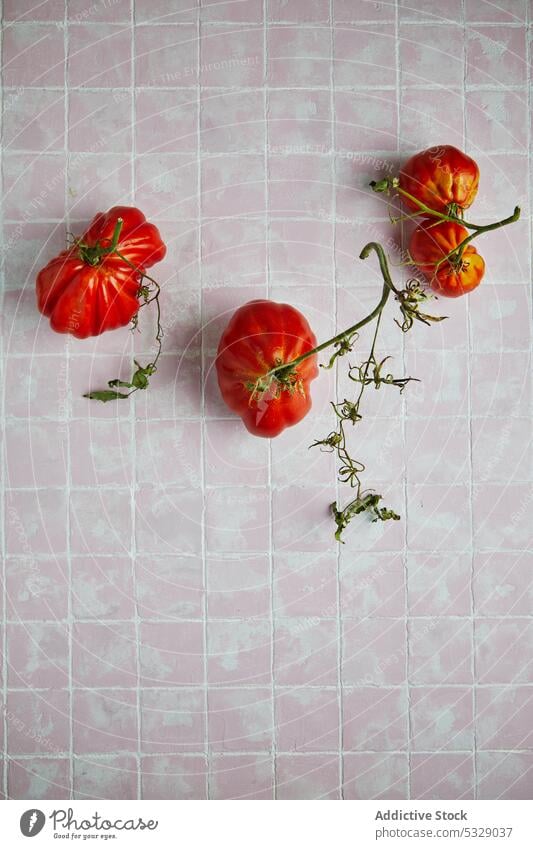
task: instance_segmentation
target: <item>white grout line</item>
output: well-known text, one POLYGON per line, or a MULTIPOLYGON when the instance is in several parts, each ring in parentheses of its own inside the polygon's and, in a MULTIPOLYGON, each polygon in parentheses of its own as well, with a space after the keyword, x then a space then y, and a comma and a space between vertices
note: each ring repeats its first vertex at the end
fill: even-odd
MULTIPOLYGON (((470 303, 467 297, 466 309, 467 317, 468 380, 467 385, 468 431, 469 448, 468 457, 468 482, 470 489, 470 536, 472 549, 470 553, 470 597, 472 624, 471 639, 472 710, 473 746, 472 756, 473 768, 473 796, 477 800, 478 788, 477 761, 477 720, 476 683, 476 619, 474 603, 474 564, 473 513, 473 487, 474 483, 473 468, 472 387, 472 329, 470 307, 470 303)), ((468 151, 467 122, 466 113, 467 75, 467 34, 466 5, 465 0, 461 0, 463 27, 463 37, 462 41, 463 53, 462 133, 463 139, 463 150, 468 151)))
MULTIPOLYGON (((132 471, 133 478, 130 482, 131 494, 131 517, 132 527, 131 545, 132 579, 134 598, 134 629, 136 645, 135 649, 136 685, 137 748, 136 753, 137 775, 137 798, 142 800, 142 717, 141 694, 141 640, 139 606, 137 579, 136 507, 137 487, 137 452, 136 429, 136 396, 134 396, 129 409, 129 419, 131 431, 132 471)), ((136 47, 135 0, 131 0, 131 8, 131 115, 131 199, 134 206, 136 199, 136 97, 135 83, 136 71, 135 67, 136 47)))
MULTIPOLYGON (((329 86, 323 84, 294 86, 279 85, 267 83, 266 86, 260 87, 256 85, 235 85, 227 84, 219 86, 215 85, 203 86, 204 91, 213 92, 213 96, 225 92, 236 94, 243 92, 256 92, 265 89, 280 92, 330 91, 329 86)), ((491 92, 527 93, 527 84, 511 83, 488 83, 467 83, 467 91, 491 92)), ((372 85, 368 84, 338 84, 335 90, 347 93, 367 92, 368 93, 386 91, 395 91, 395 85, 389 84, 372 85)), ((461 94, 462 86, 452 86, 436 83, 409 83, 403 84, 403 89, 407 91, 443 91, 461 94)), ((137 91, 150 92, 169 91, 189 92, 192 98, 196 88, 193 83, 189 85, 164 85, 154 86, 140 84, 135 87, 137 91)), ((112 92, 125 93, 130 90, 126 87, 117 85, 112 86, 70 85, 70 91, 111 94, 112 92)), ((46 92, 63 94, 63 87, 55 85, 37 86, 31 84, 23 87, 25 91, 46 92)), ((8 85, 3 88, 6 93, 16 93, 20 90, 18 86, 8 85)), ((224 155, 230 155, 235 152, 223 151, 224 155)), ((508 153, 507 149, 501 153, 508 153)), ((179 155, 188 155, 184 153, 179 155)))
MULTIPOLYGON (((275 581, 273 545, 273 488, 272 440, 268 440, 268 455, 267 484, 269 496, 269 546, 270 616, 271 649, 270 660, 271 685, 272 749, 271 757, 272 779, 272 792, 273 800, 277 799, 278 792, 277 771, 277 744, 276 675, 275 667, 276 661, 275 653, 276 631, 275 598, 275 581)), ((263 80, 264 136, 264 202, 265 208, 264 221, 266 286, 268 299, 271 291, 270 278, 270 200, 268 176, 269 172, 269 107, 268 68, 268 37, 267 0, 263 0, 263 80)))
MULTIPOLYGON (((142 550, 138 553, 144 557, 156 556, 166 558, 174 556, 193 559, 201 556, 200 552, 176 551, 172 554, 161 555, 157 550, 142 550)), ((225 550, 216 556, 223 560, 230 560, 236 556, 243 556, 243 551, 225 550)), ((435 549, 416 548, 412 547, 409 552, 415 555, 425 554, 435 556, 435 549)), ((473 550, 477 553, 490 554, 497 554, 501 552, 501 548, 493 548, 477 547, 473 550)), ((464 549, 446 550, 447 555, 469 554, 473 549, 469 547, 464 549)), ((258 549, 251 549, 244 552, 244 557, 251 557, 258 554, 265 554, 264 550, 258 549)), ((532 618, 526 615, 519 616, 509 615, 500 616, 493 614, 484 618, 532 618)), ((504 554, 513 554, 524 555, 524 549, 513 549, 505 547, 504 554)), ((98 553, 98 559, 117 558, 117 553, 98 553)), ((379 549, 379 555, 393 555, 399 553, 394 549, 379 549)), ((309 551, 292 549, 288 552, 292 555, 296 554, 309 555, 309 551)), ((45 562, 50 559, 51 555, 37 555, 34 560, 45 562)), ((14 560, 24 559, 24 554, 20 553, 7 554, 14 560)), ((375 554, 376 550, 372 548, 361 549, 360 554, 375 554)), ((87 553, 72 553, 72 559, 87 557, 87 553)), ((465 619, 463 615, 446 615, 442 618, 465 619)), ((432 618, 427 616, 419 616, 415 618, 432 618)), ((85 621, 94 621, 87 617, 85 621)), ((19 622, 22 620, 10 620, 14 622, 19 622)), ((498 483, 493 485, 498 488, 498 483)), ((282 553, 287 553, 284 549, 282 553)), ((23 621, 33 621, 24 619, 23 621)), ((62 621, 56 619, 52 621, 62 621)), ((446 487, 443 483, 442 488, 446 487)))
MULTIPOLYGON (((7 582, 6 533, 7 529, 5 487, 0 485, 0 530, 1 538, 0 542, 2 553, 2 695, 3 699, 2 710, 3 745, 2 784, 2 796, 7 800, 8 786, 7 781, 8 765, 7 761, 8 743, 7 702, 7 675, 8 671, 7 654, 7 582)), ((4 336, 0 333, 0 366, 1 374, 0 405, 2 417, 5 422, 5 371, 4 336)), ((0 0, 0 20, 2 24, 0 28, 0 82, 3 75, 3 35, 4 31, 3 20, 3 2, 0 0)), ((3 142, 4 128, 3 108, 4 104, 4 88, 0 84, 0 142, 3 142)), ((5 444, 2 448, 2 455, 0 459, 0 479, 5 482, 7 477, 5 450, 5 444)), ((3 313, 3 302, 5 293, 4 260, 0 267, 0 283, 1 287, 0 298, 3 313)), ((2 243, 4 242, 4 221, 2 208, 0 212, 2 243)), ((3 194, 3 164, 0 176, 0 186, 3 194)))
MULTIPOLYGON (((261 91, 263 89, 276 92, 297 92, 304 94, 308 91, 330 91, 329 86, 318 84, 313 86, 251 85, 235 85, 228 84, 220 86, 212 85, 202 87, 204 91, 211 92, 213 97, 218 94, 236 94, 261 91)), ((470 92, 505 92, 511 94, 527 95, 527 85, 518 83, 467 83, 466 90, 470 92)), ((334 89, 345 94, 374 93, 378 98, 381 92, 392 92, 396 90, 394 85, 385 84, 379 85, 353 85, 339 84, 334 89)), ((401 87, 406 91, 447 92, 455 95, 461 93, 463 87, 452 86, 436 83, 406 83, 401 87)), ((82 86, 70 85, 70 91, 106 94, 124 94, 130 90, 122 86, 82 86)), ((193 98, 196 88, 192 83, 190 86, 166 85, 156 86, 138 85, 135 90, 145 92, 188 92, 193 98)), ((24 86, 24 91, 47 92, 62 95, 63 89, 59 86, 29 86, 24 86)), ((191 156, 193 152, 170 153, 163 151, 157 156, 191 156)), ((16 94, 19 89, 15 86, 4 86, 4 92, 16 94)), ((17 153, 42 153, 42 150, 20 149, 16 148, 17 153)), ((60 148, 45 149, 46 154, 61 153, 60 148)), ((71 152, 77 154, 89 153, 98 154, 93 150, 77 150, 71 152)), ((219 151, 225 156, 237 156, 236 151, 219 151)), ((510 148, 498 151, 503 154, 517 152, 510 148)), ((127 154, 129 150, 117 151, 114 155, 127 154)), ((528 154, 525 149, 519 147, 518 152, 528 154)), ((8 154, 14 152, 6 148, 8 154)))
MULTIPOLYGON (((403 492, 404 528, 402 557, 403 563, 405 615, 405 684, 406 706, 407 786, 407 798, 412 799, 412 737, 413 739, 410 669, 410 612, 408 604, 409 583, 408 560, 408 476, 407 463, 403 471, 403 492)), ((399 0, 395 0, 395 53, 396 75, 396 90, 397 154, 401 154, 402 124, 401 118, 402 114, 401 105, 403 88, 401 82, 402 67, 400 53, 400 41, 399 0)), ((407 413, 407 399, 402 394, 401 401, 401 428, 403 452, 407 457, 407 437, 406 433, 407 413)), ((404 374, 408 373, 406 359, 407 355, 405 334, 402 334, 402 351, 401 355, 404 374)), ((403 248, 405 237, 405 230, 403 222, 399 222, 400 242, 403 248)))
MULTIPOLYGON (((221 748, 212 752, 214 757, 234 757, 263 756, 271 754, 268 749, 248 749, 227 751, 221 748)), ((114 758, 119 754, 132 755, 131 749, 120 749, 112 752, 85 752, 76 756, 80 758, 88 758, 92 760, 105 762, 114 758)), ((406 749, 394 749, 354 748, 345 750, 347 754, 358 754, 362 755, 373 754, 385 756, 393 754, 406 756, 406 749)), ((431 756, 436 754, 451 755, 472 755, 472 750, 457 748, 453 749, 438 748, 434 749, 416 749, 413 754, 431 756)), ((307 758, 313 758, 317 755, 334 757, 338 756, 338 749, 332 750, 310 751, 297 751, 291 750, 278 752, 284 756, 307 758)), ((200 749, 183 752, 169 751, 162 750, 157 752, 150 753, 148 757, 166 757, 195 758, 204 756, 205 752, 200 749)), ((64 759, 66 753, 61 752, 55 753, 17 754, 17 760, 33 760, 37 758, 51 761, 64 759)), ((489 748, 481 750, 483 754, 490 753, 499 753, 507 755, 522 754, 531 755, 531 749, 526 748, 506 749, 489 748)))
MULTIPOLYGON (((157 684, 151 687, 147 686, 140 688, 146 692, 160 691, 169 692, 195 692, 202 689, 202 685, 186 684, 157 684)), ((478 683, 478 689, 497 689, 508 690, 533 688, 533 682, 525 682, 519 683, 515 681, 497 682, 487 683, 478 683)), ((253 691, 270 689, 268 684, 212 683, 211 690, 246 690, 253 691)), ((98 685, 91 687, 79 685, 73 689, 85 692, 136 692, 137 686, 98 685)), ((337 684, 310 684, 278 685, 277 690, 291 692, 298 691, 303 688, 313 690, 321 690, 334 693, 337 689, 337 684)), ((448 689, 459 689, 463 690, 469 687, 469 683, 453 683, 445 681, 441 684, 429 680, 424 683, 414 683, 410 685, 412 690, 433 688, 442 686, 448 689)), ((400 691, 405 690, 405 683, 393 684, 387 684, 364 682, 365 689, 380 689, 400 691)), ((68 686, 47 688, 43 687, 31 687, 33 693, 45 693, 53 691, 68 692, 68 686)), ((29 687, 10 687, 9 691, 15 693, 27 692, 29 687)), ((354 690, 358 685, 354 683, 346 683, 346 690, 354 690)), ((230 620, 236 623, 243 620, 230 620)))
MULTIPOLYGON (((335 37, 336 31, 334 16, 334 0, 329 0, 330 30, 331 69, 330 88, 330 109, 332 160, 332 245, 331 243, 334 306, 333 310, 335 325, 334 333, 338 332, 338 297, 336 251, 337 193, 337 157, 335 103, 336 86, 335 61, 336 41, 335 37)), ((339 744, 339 794, 342 801, 344 799, 344 701, 342 668, 343 662, 343 620, 341 612, 342 599, 341 594, 341 547, 338 545, 336 554, 337 568, 337 590, 336 594, 337 614, 338 666, 337 677, 338 718, 339 726, 338 736, 339 744)), ((335 402, 339 401, 340 382, 339 369, 335 371, 335 402)), ((341 498, 339 476, 335 473, 335 499, 338 505, 341 498)))
MULTIPOLYGON (((14 421, 45 421, 50 422, 57 421, 57 415, 42 413, 38 416, 30 416, 26 414, 6 413, 6 420, 14 421)), ((200 415, 186 415, 174 418, 171 414, 151 417, 150 421, 172 421, 187 422, 200 420, 200 415)), ((528 418, 527 414, 521 412, 516 406, 503 415, 492 416, 494 420, 506 421, 510 419, 528 418)), ((529 354, 529 348, 506 348, 502 347, 498 353, 512 355, 529 354)), ((31 360, 51 360, 53 364, 58 361, 58 356, 54 354, 41 354, 37 353, 31 355, 31 360)), ((234 420, 234 416, 216 413, 205 416, 206 420, 215 421, 234 420)), ((412 413, 406 416, 412 420, 429 421, 434 418, 433 414, 412 413)), ((468 418, 467 414, 441 414, 440 419, 454 421, 468 418)), ((447 352, 442 348, 420 348, 418 354, 434 353, 444 356, 447 352)), ((30 355, 23 353, 13 353, 9 352, 9 360, 28 360, 30 355)), ((387 420, 397 420, 394 416, 377 412, 372 418, 380 421, 387 420)), ((510 289, 529 288, 529 284, 524 282, 505 284, 510 289)), ((105 358, 109 359, 109 354, 96 353, 92 355, 78 355, 96 360, 105 358)), ((165 353, 168 356, 184 355, 182 350, 168 348, 165 353)), ((494 353, 489 351, 474 351, 474 356, 483 357, 490 357, 494 353)), ((73 421, 83 421, 87 418, 80 414, 71 416, 73 421)), ((479 418, 486 421, 487 415, 483 413, 472 414, 473 419, 479 418)), ((326 413, 318 413, 322 418, 326 419, 326 413)), ((205 291, 216 291, 207 286, 205 291)), ((324 286, 316 285, 319 291, 324 286)), ((306 284, 311 289, 312 285, 306 284)))
MULTIPOLYGON (((418 17, 414 19, 403 19, 399 22, 401 27, 418 27, 427 26, 460 28, 460 23, 453 20, 434 17, 425 18, 418 17)), ((338 29, 352 29, 358 26, 372 26, 381 27, 386 24, 395 24, 395 17, 378 19, 374 18, 364 19, 359 18, 343 20, 336 19, 335 24, 338 29)), ((248 26, 252 29, 258 30, 261 26, 261 22, 246 20, 235 20, 230 21, 218 20, 208 21, 202 20, 202 27, 209 28, 229 28, 237 26, 248 26)), ((185 29, 193 27, 195 21, 168 21, 151 19, 144 21, 140 20, 136 26, 145 28, 159 27, 185 29)), ((269 21, 271 27, 285 28, 298 27, 308 29, 321 29, 328 24, 328 20, 317 22, 304 22, 288 19, 277 21, 269 21)), ((491 28, 524 28, 524 21, 507 21, 503 22, 478 20, 468 22, 474 28, 486 27, 491 28)), ((103 26, 123 30, 129 21, 115 22, 91 21, 87 20, 79 21, 72 19, 68 22, 72 27, 103 26)), ((15 28, 28 25, 46 27, 50 28, 55 25, 55 21, 33 20, 25 18, 5 21, 6 28, 15 28)))
MULTIPOLYGON (((68 669, 69 691, 69 778, 70 784, 69 793, 70 799, 74 798, 74 707, 73 686, 74 682, 73 669, 73 629, 72 596, 71 523, 71 483, 72 479, 70 429, 67 422, 65 440, 67 479, 66 493, 67 497, 66 532, 67 537, 66 548, 68 584, 68 621, 68 669)), ((68 80, 69 52, 68 0, 65 0, 64 9, 64 140, 65 172, 65 185, 64 190, 66 231, 70 232, 69 197, 69 185, 70 181, 69 160, 69 88, 68 80)), ((66 373, 65 387, 70 386, 70 342, 68 338, 65 347, 66 373)), ((67 387, 68 399, 66 407, 69 421, 72 410, 72 400, 70 391, 67 387)))
MULTIPOLYGON (((48 417, 44 415, 37 417, 20 416, 10 414, 6 416, 6 421, 13 424, 36 421, 50 424, 58 422, 57 417, 53 416, 48 417)), ((192 415, 188 417, 174 418, 170 416, 154 417, 149 418, 151 422, 175 422, 179 424, 201 422, 201 416, 192 415)), ((509 415, 493 417, 495 421, 505 422, 510 419, 517 420, 529 419, 528 415, 520 412, 513 415, 513 410, 509 410, 509 415)), ((104 484, 98 484, 98 486, 80 485, 73 486, 76 490, 109 489, 120 489, 122 485, 104 484)), ((230 415, 206 415, 205 420, 210 422, 235 421, 234 417, 230 415)), ((5 488, 15 490, 62 489, 57 485, 47 487, 43 485, 34 487, 26 486, 10 486, 5 488)), ((407 415, 408 421, 430 423, 434 417, 430 414, 426 416, 422 415, 407 415)), ((467 415, 440 415, 440 420, 452 423, 458 420, 467 420, 467 415)), ((378 422, 392 422, 397 421, 397 417, 375 414, 372 419, 378 422)), ((513 355, 527 354, 530 352, 523 350, 504 350, 503 353, 513 355)), ((209 489, 227 488, 229 484, 215 484, 208 484, 209 489)), ((472 414, 472 419, 486 421, 486 414, 472 414)), ((482 481, 483 484, 497 484, 503 482, 497 478, 482 481)), ((71 422, 87 421, 85 417, 72 415, 71 422)), ((420 354, 432 353, 435 349, 420 350, 420 354)), ((177 488, 184 488, 178 483, 173 485, 177 488)), ((251 484, 248 486, 258 488, 258 484, 251 484)), ((444 482, 435 486, 448 486, 444 482)), ((284 488, 287 484, 280 484, 279 488, 284 488)), ((516 481, 524 484, 524 479, 516 481)), ((323 415, 322 420, 328 420, 323 415)), ((460 483, 459 479, 453 482, 460 483)))
MULTIPOLYGON (((369 152, 364 150, 351 151, 344 148, 326 148, 321 145, 314 145, 280 144, 270 151, 271 156, 280 160, 296 156, 320 158, 326 160, 333 154, 356 161, 371 156, 385 159, 391 156, 391 150, 369 152)), ((4 151, 5 160, 16 159, 22 156, 30 157, 38 154, 49 159, 61 159, 63 151, 55 147, 41 151, 29 148, 21 148, 14 146, 7 146, 4 151)), ((160 160, 181 161, 180 168, 193 164, 190 152, 171 153, 167 151, 159 151, 155 147, 149 151, 138 154, 138 160, 156 158, 160 160)), ((222 149, 203 151, 204 157, 213 160, 220 158, 228 159, 257 158, 261 155, 257 148, 251 147, 225 153, 222 149)), ((528 152, 525 145, 506 150, 484 147, 482 152, 488 156, 513 156, 527 158, 528 152)), ((314 218, 312 213, 305 215, 274 212, 275 220, 296 221, 323 220, 316 214, 314 218)), ((95 159, 100 155, 93 149, 71 151, 71 160, 86 160, 95 159)), ((218 215, 210 219, 217 221, 228 219, 247 220, 258 220, 260 213, 245 213, 228 216, 218 215)), ((119 162, 117 170, 121 167, 125 158, 129 156, 126 150, 112 152, 107 155, 119 162)), ((62 219, 32 216, 31 223, 61 223, 62 219)), ((170 216, 177 222, 190 223, 195 216, 182 217, 174 213, 170 216)), ((353 220, 367 221, 378 220, 389 220, 384 216, 376 220, 370 215, 358 218, 355 214, 353 220)), ((5 217, 6 223, 30 223, 24 219, 5 217)), ((213 96, 214 100, 220 95, 228 94, 228 90, 220 89, 213 96)), ((344 92, 338 87, 335 92, 356 95, 362 91, 344 92)), ((410 141, 406 146, 414 153, 417 147, 410 141)), ((364 194, 363 190, 354 187, 352 192, 364 194)), ((233 94, 248 93, 243 90, 234 90, 233 94)), ((94 93, 110 94, 111 90, 94 93)), ((319 125, 323 119, 313 119, 319 125)), ((308 89, 299 91, 304 96, 308 89)), ((289 121, 293 119, 288 118, 276 120, 289 121)), ((188 134, 178 138, 189 138, 188 134)), ((171 95, 176 90, 168 90, 171 95)), ((344 122, 344 126, 353 124, 344 122)), ((176 166, 172 171, 180 170, 176 166)), ((209 220, 210 216, 205 216, 205 220, 209 220)), ((257 88, 249 91, 257 92, 257 88)), ((268 93, 276 91, 271 89, 268 93)), ((326 88, 325 93, 330 93, 326 88)))
MULTIPOLYGON (((533 682, 502 681, 488 683, 478 683, 478 689, 529 689, 533 688, 533 682)), ((142 690, 148 692, 156 690, 172 692, 181 691, 196 691, 203 687, 199 684, 158 684, 151 686, 143 686, 142 690)), ((269 689, 269 684, 216 683, 212 683, 210 688, 222 690, 264 690, 269 689)), ((94 692, 118 691, 123 692, 136 692, 136 686, 97 685, 92 687, 81 685, 74 687, 74 690, 94 692)), ((310 684, 278 685, 278 690, 297 691, 303 689, 317 689, 336 692, 337 684, 310 684)), ((430 687, 441 686, 453 689, 464 689, 471 686, 467 683, 454 683, 445 681, 442 685, 429 680, 424 683, 411 683, 411 689, 426 689, 430 687)), ((405 688, 405 683, 387 684, 365 682, 363 687, 371 689, 401 690, 405 688)), ((31 687, 33 693, 44 693, 52 691, 68 691, 68 686, 63 687, 31 687)), ((13 687, 8 688, 10 692, 28 692, 28 687, 13 687)), ((345 688, 353 690, 359 684, 347 683, 345 688)), ((229 620, 233 622, 243 621, 242 620, 229 620)), ((260 621, 269 622, 268 618, 260 621)), ((202 620, 195 620, 197 623, 202 620)))
MULTIPOLYGON (((342 616, 342 620, 348 622, 400 622, 405 620, 405 616, 386 616, 367 615, 363 616, 342 616)), ((23 626, 30 625, 54 625, 68 623, 67 619, 25 619, 7 619, 7 624, 23 626)), ((531 621, 531 616, 527 614, 515 615, 511 614, 505 615, 493 614, 491 615, 477 615, 477 619, 484 622, 501 621, 531 621)), ((177 623, 198 623, 203 618, 183 617, 171 618, 160 617, 156 618, 140 617, 139 622, 168 624, 177 623)), ((76 622, 82 624, 101 622, 107 626, 131 623, 131 619, 87 617, 76 616, 76 622)), ((337 622, 337 616, 289 616, 281 617, 286 620, 295 620, 329 622, 337 622)), ((439 620, 446 621, 462 622, 471 621, 471 614, 461 615, 439 615, 439 620)), ((418 621, 435 621, 436 615, 411 615, 411 619, 418 621)), ((226 617, 216 617, 216 621, 229 623, 242 621, 242 616, 226 617)), ((228 556, 228 552, 224 552, 224 556, 216 554, 217 559, 232 561, 243 553, 236 552, 228 556)), ((269 616, 254 617, 254 622, 269 622, 269 616)), ((370 551, 361 551, 360 554, 371 554, 376 552, 370 551)), ((259 551, 250 556, 256 556, 264 552, 259 551)), ((302 555, 308 556, 310 552, 301 552, 302 555)), ((505 554, 513 554, 509 550, 505 549, 505 554)), ((156 553, 152 553, 152 557, 161 557, 156 553)), ((383 552, 379 553, 392 554, 398 552, 383 552)), ((183 559, 184 555, 178 554, 179 558, 183 559)), ((116 555, 106 555, 110 559, 116 555)), ((291 551, 291 555, 299 554, 291 551)), ((18 688, 9 687, 10 690, 18 688)), ((75 685, 74 689, 80 688, 75 685)))

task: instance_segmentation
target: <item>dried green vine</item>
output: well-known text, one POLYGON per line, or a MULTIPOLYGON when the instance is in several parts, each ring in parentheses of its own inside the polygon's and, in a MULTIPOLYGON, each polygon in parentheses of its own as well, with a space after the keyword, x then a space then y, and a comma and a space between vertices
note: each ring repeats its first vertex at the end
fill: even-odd
MULTIPOLYGON (((125 381, 118 378, 108 381, 108 389, 90 391, 82 396, 89 399, 104 402, 129 398, 135 391, 147 389, 150 377, 156 372, 159 359, 162 352, 162 344, 164 333, 161 323, 160 292, 160 285, 142 269, 138 267, 117 250, 118 243, 123 223, 122 219, 118 219, 116 224, 111 242, 108 247, 96 246, 87 246, 79 241, 75 243, 85 261, 94 265, 100 262, 102 255, 114 254, 140 275, 142 282, 136 296, 141 300, 140 309, 154 302, 156 307, 156 354, 152 361, 144 366, 134 359, 135 368, 130 381, 125 381), (121 392, 116 388, 129 389, 129 392, 121 392)), ((138 311, 132 319, 131 325, 132 331, 138 328, 138 311)))
POLYGON ((336 417, 336 427, 325 437, 314 441, 311 446, 336 454, 338 466, 338 480, 355 490, 355 496, 342 508, 335 502, 330 505, 336 527, 335 538, 342 543, 342 533, 354 517, 366 511, 374 522, 400 519, 399 515, 392 509, 380 505, 382 495, 369 488, 364 488, 361 477, 365 469, 365 464, 351 455, 347 430, 349 425, 355 425, 362 419, 361 404, 365 390, 369 385, 378 390, 381 386, 396 386, 402 393, 408 383, 416 379, 409 376, 396 377, 384 367, 391 357, 378 358, 376 354, 377 343, 383 312, 391 293, 399 304, 402 320, 395 320, 403 332, 408 332, 416 321, 426 324, 443 320, 444 317, 430 315, 421 311, 420 307, 433 296, 422 289, 416 280, 408 281, 405 288, 400 290, 393 283, 383 247, 379 243, 370 242, 361 250, 360 259, 366 259, 373 252, 377 255, 383 280, 382 296, 376 307, 364 318, 348 329, 297 358, 290 363, 271 369, 263 379, 282 379, 282 372, 294 374, 296 366, 307 358, 330 347, 335 349, 328 362, 321 367, 328 369, 334 365, 337 359, 352 352, 358 337, 358 330, 375 320, 375 327, 369 355, 362 363, 349 366, 349 377, 359 388, 353 401, 347 398, 331 405, 336 417))

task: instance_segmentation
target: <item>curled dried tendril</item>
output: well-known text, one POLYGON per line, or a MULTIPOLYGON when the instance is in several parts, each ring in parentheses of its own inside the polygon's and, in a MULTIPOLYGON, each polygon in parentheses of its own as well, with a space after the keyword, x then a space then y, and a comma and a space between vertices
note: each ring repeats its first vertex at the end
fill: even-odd
POLYGON ((392 359, 388 355, 378 362, 372 352, 368 360, 361 365, 355 366, 350 366, 349 373, 350 379, 363 385, 368 385, 373 384, 376 389, 379 389, 381 385, 390 385, 397 386, 402 393, 409 381, 418 381, 418 378, 409 377, 395 378, 392 373, 382 374, 382 370, 386 361, 392 359))
POLYGON ((345 355, 353 350, 353 346, 358 337, 357 332, 352 334, 348 334, 333 344, 336 349, 330 358, 327 364, 321 364, 320 367, 328 370, 332 368, 338 358, 345 355))
POLYGON ((402 316, 402 320, 395 319, 396 324, 405 332, 411 329, 415 320, 427 325, 445 320, 448 316, 436 316, 421 312, 420 305, 436 298, 433 294, 421 286, 419 282, 415 279, 411 279, 407 283, 405 288, 396 292, 395 297, 399 303, 402 316))

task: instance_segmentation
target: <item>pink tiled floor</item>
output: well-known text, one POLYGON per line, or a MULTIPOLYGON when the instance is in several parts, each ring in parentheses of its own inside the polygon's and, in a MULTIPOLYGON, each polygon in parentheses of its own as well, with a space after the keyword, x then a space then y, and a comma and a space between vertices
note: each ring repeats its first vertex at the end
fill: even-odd
MULTIPOLYGON (((530 798, 533 791, 532 715, 533 589, 531 513, 529 256, 530 4, 525 0, 157 0, 16 0, 3 0, 2 300, 3 574, 0 790, 10 798, 530 798), (313 439, 331 429, 332 374, 324 372, 314 388, 315 410, 302 424, 270 444, 253 439, 225 409, 214 386, 213 359, 221 329, 234 307, 255 296, 285 299, 304 311, 321 339, 374 301, 380 284, 375 263, 356 260, 365 241, 383 239, 394 256, 398 239, 382 199, 369 193, 367 183, 415 149, 438 143, 461 145, 481 163, 481 185, 474 220, 506 215, 519 202, 524 220, 483 240, 488 275, 468 301, 440 304, 449 321, 403 338, 390 318, 384 328, 385 350, 421 381, 400 397, 384 389, 368 398, 368 416, 355 436, 369 471, 403 517, 390 527, 355 522, 339 550, 326 509, 335 495, 332 456, 306 450, 313 439), (157 222, 170 251, 155 273, 162 285, 166 351, 151 390, 124 406, 99 406, 80 397, 89 388, 117 373, 129 373, 132 353, 150 351, 150 320, 133 341, 127 329, 83 342, 54 335, 34 306, 35 272, 62 247, 66 229, 79 230, 98 209, 135 202, 157 222)), ((341 362, 338 392, 350 389, 341 362)))

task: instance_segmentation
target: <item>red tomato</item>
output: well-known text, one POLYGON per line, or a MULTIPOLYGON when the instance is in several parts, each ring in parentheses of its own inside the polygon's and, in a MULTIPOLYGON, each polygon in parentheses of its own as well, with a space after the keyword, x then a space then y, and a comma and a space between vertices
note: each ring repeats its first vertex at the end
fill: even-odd
POLYGON ((70 333, 79 338, 94 336, 128 324, 140 308, 139 295, 144 270, 162 259, 167 251, 156 226, 148 222, 137 208, 116 206, 106 213, 98 213, 83 236, 68 249, 50 261, 38 274, 36 284, 38 309, 49 318, 52 329, 61 333, 70 333), (115 254, 102 251, 111 244, 117 222, 123 221, 116 249, 124 259, 115 254))
POLYGON ((485 263, 471 242, 466 246, 459 261, 452 258, 437 265, 469 235, 468 231, 458 223, 446 221, 434 224, 427 220, 425 224, 417 228, 412 235, 410 242, 410 254, 415 264, 426 276, 432 289, 443 296, 454 297, 469 293, 479 285, 484 274, 485 263))
MULTIPOLYGON (((479 170, 475 161, 452 145, 429 148, 416 154, 407 161, 400 171, 399 184, 401 188, 435 211, 457 214, 470 206, 476 197, 479 179, 479 170)), ((411 210, 420 211, 416 204, 407 198, 403 197, 404 204, 411 210)))
POLYGON ((232 316, 220 340, 216 362, 218 381, 222 396, 228 407, 239 415, 247 429, 256 436, 275 437, 287 427, 297 424, 311 409, 310 382, 318 376, 317 357, 313 354, 299 364, 291 373, 283 375, 281 380, 263 381, 264 376, 276 366, 290 362, 316 346, 316 340, 305 317, 292 306, 267 300, 254 300, 243 305, 232 316))

